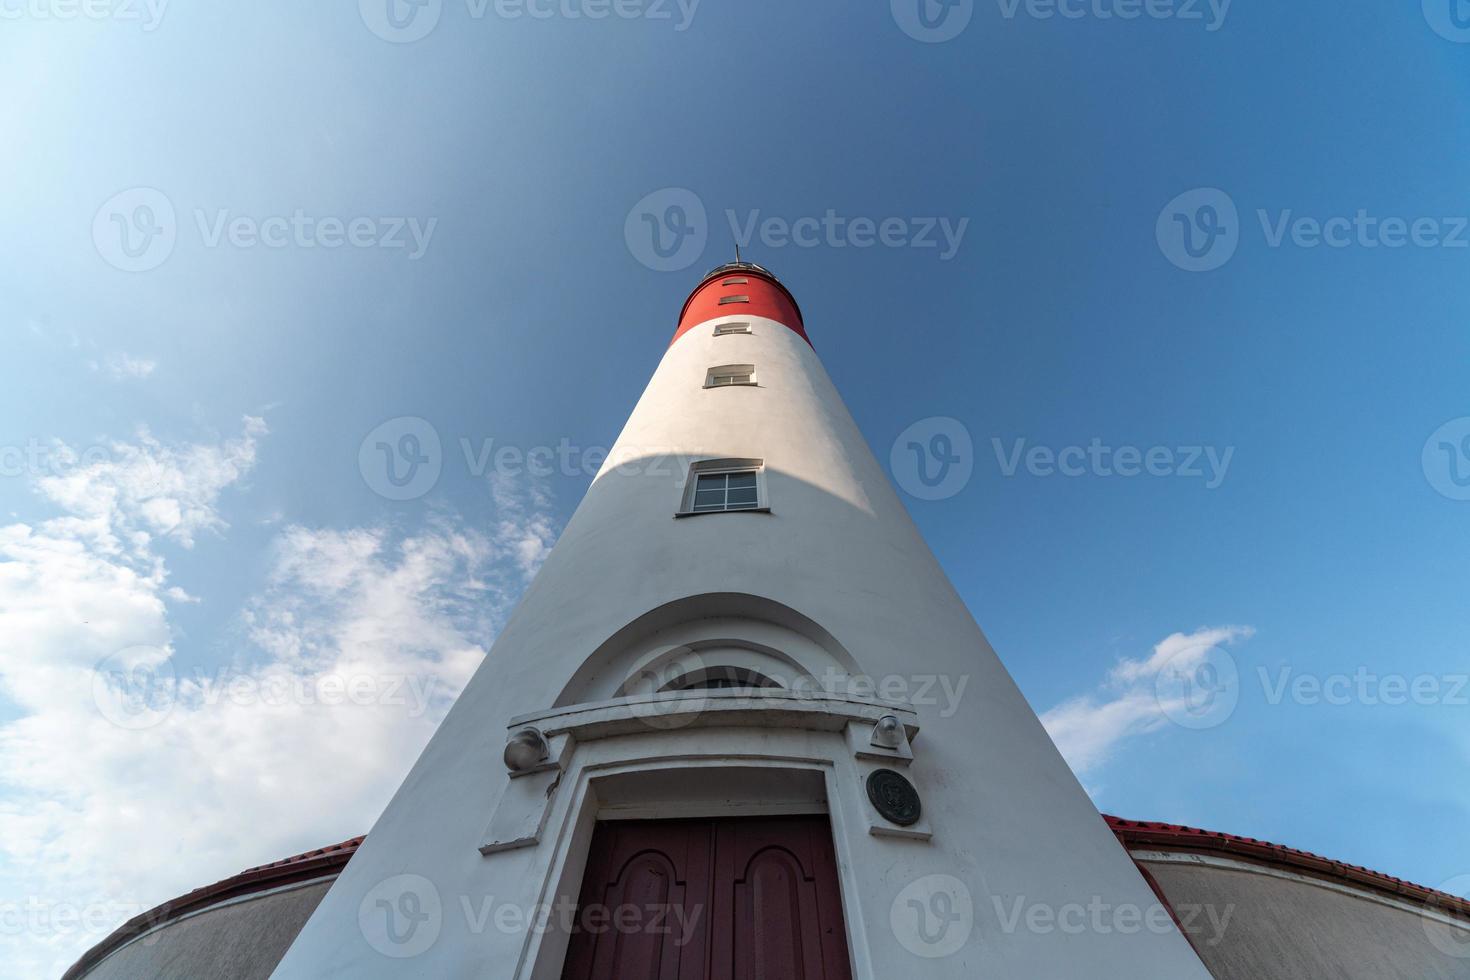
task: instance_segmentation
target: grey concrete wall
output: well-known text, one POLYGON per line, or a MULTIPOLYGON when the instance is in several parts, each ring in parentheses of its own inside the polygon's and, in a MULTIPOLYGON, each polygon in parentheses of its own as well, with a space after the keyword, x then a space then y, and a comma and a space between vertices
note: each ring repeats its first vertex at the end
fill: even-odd
POLYGON ((269 976, 326 892, 331 882, 322 882, 213 909, 166 926, 131 943, 105 959, 86 975, 87 980, 263 980, 269 976))
POLYGON ((1185 923, 1186 930, 1217 980, 1470 980, 1470 931, 1432 922, 1416 912, 1297 880, 1227 868, 1149 861, 1144 863, 1185 923))

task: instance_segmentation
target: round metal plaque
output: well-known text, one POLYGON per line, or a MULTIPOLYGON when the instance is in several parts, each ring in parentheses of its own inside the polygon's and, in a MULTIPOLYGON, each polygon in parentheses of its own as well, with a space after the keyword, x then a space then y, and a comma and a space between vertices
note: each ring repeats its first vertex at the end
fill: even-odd
POLYGON ((916 789, 903 775, 888 769, 878 769, 869 776, 866 783, 867 794, 873 806, 885 819, 900 826, 910 826, 920 819, 922 808, 921 801, 916 789))

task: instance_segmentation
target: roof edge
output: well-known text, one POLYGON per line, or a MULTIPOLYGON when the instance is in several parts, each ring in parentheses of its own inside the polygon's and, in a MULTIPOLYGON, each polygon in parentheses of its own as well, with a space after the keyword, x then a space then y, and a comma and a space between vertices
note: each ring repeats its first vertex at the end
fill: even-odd
POLYGON ((1315 877, 1349 883, 1387 895, 1411 901, 1466 920, 1470 926, 1470 900, 1365 868, 1330 859, 1308 852, 1256 839, 1175 824, 1129 820, 1105 814, 1104 819, 1125 848, 1152 846, 1162 849, 1221 855, 1252 860, 1315 877))

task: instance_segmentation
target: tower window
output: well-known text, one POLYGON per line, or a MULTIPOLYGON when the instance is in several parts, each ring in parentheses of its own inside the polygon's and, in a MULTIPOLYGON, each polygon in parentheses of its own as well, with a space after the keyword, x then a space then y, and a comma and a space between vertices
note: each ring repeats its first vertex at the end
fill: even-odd
POLYGON ((757 474, 753 471, 713 474, 701 474, 697 478, 693 512, 698 513, 755 509, 758 505, 757 474))
POLYGON ((720 298, 719 305, 742 304, 751 302, 749 295, 734 295, 720 298))
POLYGON ((742 459, 700 461, 693 464, 685 490, 682 506, 678 516, 740 511, 767 511, 762 460, 742 459))
POLYGON ((721 286, 744 285, 748 284, 749 280, 743 277, 741 278, 734 278, 723 280, 721 286))
POLYGON ((724 336, 736 334, 749 334, 752 332, 750 323, 746 322, 729 322, 715 325, 714 336, 724 336))
POLYGON ((708 371, 704 387, 709 388, 727 386, 747 386, 756 384, 755 367, 751 364, 732 364, 713 367, 708 371))

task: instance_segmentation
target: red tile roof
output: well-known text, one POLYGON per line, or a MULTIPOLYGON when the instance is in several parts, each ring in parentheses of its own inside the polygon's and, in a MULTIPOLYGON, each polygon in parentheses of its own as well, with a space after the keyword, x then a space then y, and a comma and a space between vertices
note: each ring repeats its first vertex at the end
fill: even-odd
POLYGON ((1256 839, 1173 824, 1130 820, 1108 815, 1103 816, 1125 847, 1131 850, 1153 847, 1164 850, 1185 850, 1261 861, 1313 876, 1331 878, 1365 887, 1413 902, 1434 906, 1440 911, 1470 918, 1470 901, 1359 866, 1333 860, 1308 852, 1256 839))
POLYGON ((273 869, 281 869, 321 858, 343 857, 343 864, 353 854, 361 843, 365 840, 365 836, 358 836, 343 842, 289 857, 271 863, 248 869, 240 874, 248 875, 273 869))

